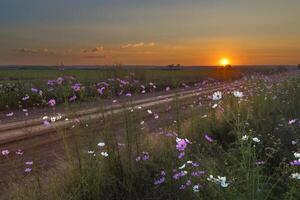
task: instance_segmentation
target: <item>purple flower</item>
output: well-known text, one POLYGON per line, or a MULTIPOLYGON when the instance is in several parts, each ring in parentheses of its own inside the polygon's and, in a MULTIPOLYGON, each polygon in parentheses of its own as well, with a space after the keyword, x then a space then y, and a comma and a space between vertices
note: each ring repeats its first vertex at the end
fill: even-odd
POLYGON ((176 140, 177 144, 176 145, 176 149, 179 151, 184 151, 187 145, 187 141, 184 139, 177 138, 176 140))
POLYGON ((180 152, 179 156, 178 154, 178 159, 180 159, 184 157, 185 153, 186 152, 180 152))
POLYGON ((186 186, 190 186, 192 184, 191 180, 187 180, 186 185, 186 186))
POLYGON ((48 80, 47 84, 52 86, 57 82, 55 80, 48 80))
POLYGON ((23 153, 21 149, 19 149, 14 153, 17 155, 23 155, 23 153))
POLYGON ((35 88, 31 88, 31 91, 35 93, 39 92, 37 91, 39 90, 35 88))
POLYGON ((126 96, 127 97, 131 97, 133 95, 130 93, 126 93, 125 97, 126 96))
POLYGON ((9 117, 13 116, 15 114, 12 112, 8 113, 7 112, 6 116, 9 117))
POLYGON ((21 100, 25 101, 29 99, 30 97, 27 95, 21 98, 23 99, 21 100))
POLYGON ((182 190, 186 189, 186 185, 181 185, 179 189, 182 190))
POLYGON ((161 177, 160 179, 154 181, 154 185, 159 185, 165 182, 165 177, 161 177))
POLYGON ((70 87, 76 92, 81 90, 81 84, 80 83, 76 83, 70 87))
POLYGON ((150 157, 149 153, 147 152, 143 152, 143 155, 142 160, 144 161, 149 159, 150 157))
POLYGON ((198 177, 206 173, 204 172, 206 171, 193 171, 195 172, 191 172, 191 176, 198 177))
POLYGON ((300 166, 300 160, 295 160, 289 163, 291 164, 289 165, 294 166, 300 166))
POLYGON ((103 92, 105 89, 105 87, 100 87, 102 88, 98 88, 97 90, 100 95, 103 95, 104 92, 103 92))
POLYGON ((48 120, 44 120, 43 123, 45 126, 50 126, 50 122, 48 120))
POLYGON ((62 77, 58 77, 56 81, 57 84, 62 84, 62 83, 64 79, 62 77))
POLYGON ((56 103, 55 99, 50 99, 48 102, 49 105, 53 107, 54 105, 55 107, 56 103))
POLYGON ((27 165, 33 165, 33 161, 28 161, 24 163, 27 165))
POLYGON ((215 140, 207 134, 204 135, 206 136, 204 136, 207 141, 211 143, 215 140))
POLYGON ((28 173, 32 171, 32 169, 31 168, 27 168, 23 171, 27 173, 28 173))
POLYGON ((177 180, 182 177, 186 175, 186 172, 185 171, 181 171, 179 172, 174 174, 173 177, 174 180, 177 180))
POLYGON ((72 102, 76 100, 78 98, 76 97, 78 96, 74 95, 68 99, 70 100, 68 101, 72 102))

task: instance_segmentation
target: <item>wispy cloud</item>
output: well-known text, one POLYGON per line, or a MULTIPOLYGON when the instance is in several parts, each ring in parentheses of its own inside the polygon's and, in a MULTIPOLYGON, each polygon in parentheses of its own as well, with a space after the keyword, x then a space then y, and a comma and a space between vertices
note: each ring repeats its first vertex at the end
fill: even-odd
POLYGON ((129 43, 121 46, 121 48, 131 48, 146 47, 152 47, 156 45, 154 42, 147 43, 141 42, 137 43, 129 43))
POLYGON ((102 53, 104 50, 103 46, 97 46, 97 47, 86 49, 82 49, 81 52, 86 53, 102 53))
POLYGON ((16 52, 27 55, 41 55, 46 56, 51 55, 55 55, 56 53, 55 51, 47 49, 48 48, 38 49, 22 48, 18 49, 17 48, 16 52))

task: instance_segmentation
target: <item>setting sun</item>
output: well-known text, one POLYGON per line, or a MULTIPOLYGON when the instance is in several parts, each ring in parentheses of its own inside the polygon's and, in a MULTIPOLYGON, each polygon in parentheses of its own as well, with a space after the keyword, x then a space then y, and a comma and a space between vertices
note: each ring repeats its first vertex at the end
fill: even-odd
POLYGON ((230 64, 230 60, 226 58, 222 58, 219 63, 221 64, 219 65, 225 66, 230 64))

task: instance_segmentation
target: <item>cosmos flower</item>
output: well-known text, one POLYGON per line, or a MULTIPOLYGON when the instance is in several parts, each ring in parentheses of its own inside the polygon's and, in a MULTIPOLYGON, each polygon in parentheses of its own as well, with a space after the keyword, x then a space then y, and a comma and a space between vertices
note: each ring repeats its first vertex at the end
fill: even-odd
POLYGON ((23 153, 21 149, 19 149, 14 153, 17 155, 23 155, 23 153))
POLYGON ((187 145, 187 141, 184 139, 176 138, 176 143, 177 141, 176 148, 178 151, 184 151, 187 145))
POLYGON ((242 135, 242 140, 245 141, 249 139, 249 136, 248 135, 244 135, 243 137, 242 135))
POLYGON ((191 172, 191 176, 198 177, 206 173, 204 172, 206 171, 193 171, 195 172, 191 172))
POLYGON ((76 92, 80 91, 81 89, 81 84, 80 83, 76 83, 70 87, 76 92))
POLYGON ((154 185, 159 185, 165 182, 165 177, 163 177, 159 178, 159 179, 154 181, 154 185))
POLYGON ((244 92, 235 91, 234 90, 233 95, 238 98, 242 98, 244 96, 243 93, 244 92))
POLYGON ((213 138, 207 134, 204 135, 206 136, 204 136, 207 141, 211 143, 215 140, 213 138))
POLYGON ((153 114, 151 110, 149 109, 147 110, 148 114, 153 114))
POLYGON ((33 161, 28 161, 24 163, 27 165, 33 165, 33 161))
POLYGON ((176 172, 173 176, 173 179, 176 180, 180 179, 180 178, 185 176, 186 174, 187 176, 187 171, 181 171, 177 173, 176 172))
POLYGON ((142 160, 144 161, 149 160, 150 156, 148 152, 143 152, 142 160))
POLYGON ((213 93, 213 97, 211 98, 214 98, 212 99, 216 101, 222 99, 222 93, 219 91, 213 93))
POLYGON ((213 175, 209 175, 209 178, 208 176, 207 180, 213 182, 217 184, 220 184, 221 187, 228 187, 229 183, 226 183, 226 177, 217 176, 219 177, 218 178, 214 178, 213 175))
POLYGON ((15 113, 11 112, 5 115, 8 117, 10 117, 14 115, 14 114, 15 113))
POLYGON ((102 88, 98 88, 97 90, 100 95, 103 95, 104 93, 105 87, 100 87, 102 88))
POLYGON ((55 99, 50 99, 48 102, 49 105, 53 107, 54 105, 55 107, 56 103, 55 99))
POLYGON ((101 152, 101 155, 104 157, 108 157, 108 153, 106 152, 101 152))
POLYGON ((180 159, 184 157, 185 153, 186 152, 180 152, 179 156, 178 154, 178 159, 180 159))
POLYGON ((43 123, 45 126, 50 126, 51 125, 49 121, 48 120, 44 120, 43 123))
POLYGON ((8 156, 9 152, 10 154, 9 150, 2 150, 1 152, 3 156, 8 156))
POLYGON ((23 98, 22 96, 22 100, 25 101, 29 99, 30 97, 26 94, 23 98))
POLYGON ((296 152, 294 153, 294 157, 299 159, 300 157, 300 153, 296 152))
POLYGON ((106 146, 105 145, 105 143, 103 142, 99 142, 97 145, 97 146, 102 147, 106 146))
POLYGON ((128 92, 128 94, 127 92, 125 96, 127 97, 131 97, 132 95, 132 94, 128 92))
POLYGON ((76 100, 78 98, 76 97, 78 96, 74 95, 68 99, 70 100, 68 101, 72 102, 76 100))
POLYGON ((27 168, 23 171, 27 173, 28 173, 32 171, 32 169, 31 168, 27 168))
POLYGON ((257 143, 260 143, 260 140, 256 137, 255 136, 252 140, 257 143))
POLYGON ((298 173, 293 173, 292 175, 291 173, 291 178, 300 180, 300 174, 298 173))
POLYGON ((200 185, 198 184, 193 186, 193 191, 195 192, 199 192, 200 190, 200 185))
POLYGON ((296 122, 297 119, 292 119, 294 120, 289 120, 288 124, 290 125, 296 122))
POLYGON ((300 158, 299 160, 295 160, 290 162, 289 164, 292 166, 300 166, 300 158))
POLYGON ((38 91, 39 90, 35 88, 31 88, 31 90, 33 93, 37 93, 38 91))

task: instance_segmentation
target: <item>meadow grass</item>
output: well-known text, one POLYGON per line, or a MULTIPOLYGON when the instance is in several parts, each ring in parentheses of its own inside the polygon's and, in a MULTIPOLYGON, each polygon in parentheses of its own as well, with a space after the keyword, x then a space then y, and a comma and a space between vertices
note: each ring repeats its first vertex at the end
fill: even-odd
POLYGON ((112 113, 102 118, 103 127, 95 134, 90 134, 89 128, 84 126, 78 126, 74 129, 72 147, 66 143, 67 159, 62 160, 53 170, 34 172, 22 181, 11 183, 8 195, 8 199, 108 199, 206 199, 300 199, 300 176, 296 179, 300 167, 289 163, 300 158, 293 154, 299 152, 300 130, 299 122, 300 110, 300 79, 296 78, 280 83, 273 83, 255 80, 250 83, 251 87, 245 89, 243 97, 236 97, 230 92, 224 93, 222 99, 208 101, 203 107, 190 107, 188 119, 183 117, 182 108, 182 103, 177 99, 170 105, 175 111, 176 124, 163 128, 163 134, 151 134, 147 128, 141 128, 142 110, 132 110, 130 102, 124 106, 124 111, 121 116, 112 113), (122 119, 123 129, 123 134, 115 133, 115 118, 122 119))

